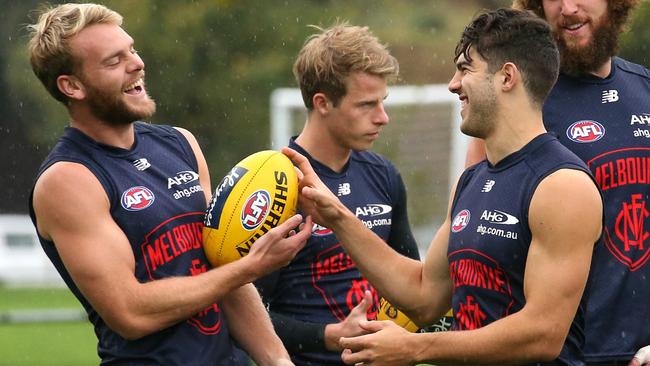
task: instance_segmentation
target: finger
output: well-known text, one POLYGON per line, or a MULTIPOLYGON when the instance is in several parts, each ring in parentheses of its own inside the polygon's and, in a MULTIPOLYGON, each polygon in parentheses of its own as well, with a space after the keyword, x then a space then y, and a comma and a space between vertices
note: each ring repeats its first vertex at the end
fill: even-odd
POLYGON ((295 165, 301 170, 304 175, 315 174, 313 169, 310 164, 307 158, 302 155, 296 151, 288 147, 281 148, 283 153, 292 160, 295 165))
POLYGON ((365 348, 368 335, 360 335, 362 336, 346 337, 341 337, 339 340, 339 345, 344 349, 349 349, 353 352, 356 352, 365 348))
POLYGON ((344 363, 350 365, 354 365, 361 364, 365 361, 367 361, 367 359, 365 358, 363 353, 359 352, 355 352, 350 349, 344 349, 344 350, 341 354, 341 358, 344 363))
POLYGON ((361 302, 360 302, 359 306, 361 306, 360 311, 361 309, 363 313, 367 313, 370 308, 372 305, 372 293, 368 290, 364 291, 364 296, 361 302))
POLYGON ((629 366, 637 366, 644 365, 650 362, 650 346, 645 346, 637 351, 637 352, 634 356, 634 357, 629 364, 629 366))
POLYGON ((359 322, 360 327, 365 330, 369 332, 374 333, 384 329, 384 327, 391 323, 390 321, 375 321, 363 320, 359 322))
POLYGON ((298 167, 294 166, 294 169, 296 172, 299 183, 304 178, 304 174, 302 172, 298 167))

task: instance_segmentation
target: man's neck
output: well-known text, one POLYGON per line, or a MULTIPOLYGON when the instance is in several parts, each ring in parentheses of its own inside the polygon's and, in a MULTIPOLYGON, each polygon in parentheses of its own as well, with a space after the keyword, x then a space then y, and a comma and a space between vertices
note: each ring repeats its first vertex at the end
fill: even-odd
POLYGON ((135 141, 133 123, 119 126, 113 126, 96 120, 92 121, 87 121, 81 122, 71 117, 70 123, 70 127, 76 128, 95 141, 107 145, 127 149, 132 148, 135 141))
POLYGON ((308 120, 303 130, 297 138, 295 142, 311 155, 312 158, 336 172, 340 172, 347 163, 351 154, 351 150, 343 147, 335 141, 332 136, 327 133, 322 133, 313 126, 309 126, 308 120))
POLYGON ((591 73, 593 75, 598 77, 602 79, 606 78, 610 75, 612 67, 612 59, 610 58, 598 68, 598 69, 591 73))
POLYGON ((539 113, 521 112, 515 112, 503 114, 499 124, 495 129, 491 135, 485 138, 485 146, 487 159, 492 165, 496 165, 500 161, 509 155, 520 150, 533 139, 546 131, 543 125, 541 110, 539 113))

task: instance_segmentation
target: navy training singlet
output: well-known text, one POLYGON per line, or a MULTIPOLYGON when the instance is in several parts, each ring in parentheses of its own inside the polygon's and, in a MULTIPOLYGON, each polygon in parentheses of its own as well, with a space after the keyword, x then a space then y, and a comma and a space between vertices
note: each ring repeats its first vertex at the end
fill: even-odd
MULTIPOLYGON (((355 263, 342 247, 332 230, 316 225, 306 245, 287 266, 272 275, 274 283, 261 281, 258 285, 272 316, 276 313, 304 322, 324 324, 337 323, 345 319, 350 312, 362 300, 365 289, 372 291, 374 303, 368 314, 369 319, 373 319, 378 309, 378 295, 375 289, 359 271, 355 263)), ((420 259, 409 225, 406 209, 406 193, 400 174, 388 160, 378 154, 367 151, 352 153, 348 163, 341 173, 335 172, 314 159, 291 138, 289 146, 307 157, 320 178, 331 191, 368 227, 397 251, 412 258, 420 259)), ((296 365, 343 365, 340 352, 323 352, 292 353, 292 359, 296 365)))
POLYGON ((588 166, 597 181, 605 202, 605 224, 603 238, 596 248, 587 293, 589 299, 585 320, 585 354, 587 361, 629 361, 639 348, 650 344, 650 311, 647 306, 650 295, 650 73, 644 67, 614 57, 610 74, 605 80, 591 75, 579 78, 561 75, 545 104, 543 114, 547 129, 556 133, 561 143, 578 155, 588 166))
MULTIPOLYGON (((495 166, 491 166, 486 160, 466 170, 459 180, 451 211, 452 220, 448 250, 449 269, 453 286, 452 305, 455 318, 453 330, 468 330, 480 328, 522 309, 526 302, 524 294, 524 277, 528 252, 532 236, 528 222, 529 205, 539 183, 547 176, 560 169, 576 169, 589 173, 584 163, 549 134, 543 134, 538 136, 520 150, 506 157, 495 166)), ((582 347, 584 338, 582 333, 584 297, 579 307, 560 355, 556 360, 540 365, 584 365, 582 347)))
MULTIPOLYGON (((206 271, 209 267, 202 248, 202 230, 206 201, 199 179, 197 162, 191 147, 183 135, 172 127, 152 125, 138 122, 134 124, 135 142, 131 151, 97 143, 77 129, 68 127, 39 169, 38 176, 54 163, 64 161, 82 164, 94 174, 102 185, 109 199, 111 215, 129 239, 136 262, 135 275, 141 283, 172 276, 192 276, 206 271)), ((42 247, 68 286, 84 307, 98 337, 98 352, 102 365, 236 365, 232 358, 233 349, 225 318, 216 303, 187 320, 137 340, 126 340, 110 329, 73 282, 52 242, 39 237, 42 247)), ((30 198, 31 219, 36 222, 30 198)))

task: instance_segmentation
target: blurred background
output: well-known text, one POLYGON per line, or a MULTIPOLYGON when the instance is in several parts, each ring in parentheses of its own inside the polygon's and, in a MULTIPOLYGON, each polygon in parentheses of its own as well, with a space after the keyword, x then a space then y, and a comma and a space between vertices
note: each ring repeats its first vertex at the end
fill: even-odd
MULTIPOLYGON (((391 104, 387 109, 392 120, 373 149, 390 158, 401 171, 408 190, 409 215, 421 248, 425 249, 435 228, 445 213, 449 187, 459 166, 454 151, 461 151, 463 141, 454 125, 454 98, 444 94, 440 103, 431 103, 424 94, 437 84, 443 90, 454 71, 453 49, 464 26, 481 10, 510 5, 510 0, 414 0, 407 1, 303 0, 268 1, 230 0, 193 1, 116 0, 99 1, 124 15, 124 27, 135 40, 135 46, 146 64, 148 93, 156 100, 158 108, 151 122, 185 127, 197 136, 208 162, 214 187, 231 167, 247 155, 260 150, 281 147, 280 142, 271 143, 272 95, 279 88, 296 88, 291 69, 296 54, 312 30, 309 25, 327 26, 339 19, 370 28, 400 61, 401 73, 397 87, 420 87, 390 94, 389 99, 401 97, 424 101, 417 104, 391 104)), ((40 289, 43 285, 60 284, 49 268, 41 269, 47 262, 33 238, 33 229, 24 223, 29 193, 38 166, 67 124, 66 109, 48 95, 31 70, 26 50, 27 34, 24 26, 35 21, 32 11, 42 2, 30 0, 0 0, 0 133, 0 185, 4 193, 0 203, 0 273, 10 273, 0 279, 0 350, 12 349, 17 356, 0 357, 0 365, 59 364, 97 364, 91 327, 82 322, 71 331, 60 325, 48 329, 49 321, 66 320, 42 311, 42 307, 79 308, 66 289, 40 289), (35 308, 38 312, 23 318, 15 310, 35 308), (10 266, 20 263, 33 273, 31 277, 10 266), (62 362, 51 357, 65 355, 62 362), (40 279, 36 281, 23 281, 26 277, 40 279), (69 346, 73 355, 62 349, 69 346), (20 319, 37 319, 37 323, 20 319)), ((621 56, 646 67, 650 66, 650 4, 645 0, 636 12, 621 44, 621 56)), ((285 105, 288 134, 300 132, 305 116, 300 99, 285 105)))

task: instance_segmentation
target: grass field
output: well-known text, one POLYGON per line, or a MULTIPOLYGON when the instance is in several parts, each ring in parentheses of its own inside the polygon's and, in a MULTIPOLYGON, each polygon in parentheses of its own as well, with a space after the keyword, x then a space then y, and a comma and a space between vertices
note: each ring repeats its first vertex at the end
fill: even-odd
MULTIPOLYGON (((96 338, 89 322, 85 321, 78 322, 28 323, 10 324, 0 323, 0 366, 66 365, 64 366, 99 365, 99 359, 96 354, 96 338)), ((10 311, 32 309, 81 309, 80 305, 67 288, 41 289, 33 289, 7 288, 0 286, 0 313, 10 311)))

